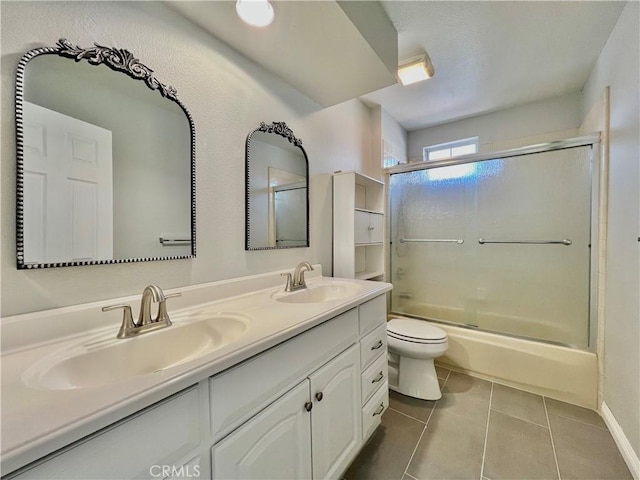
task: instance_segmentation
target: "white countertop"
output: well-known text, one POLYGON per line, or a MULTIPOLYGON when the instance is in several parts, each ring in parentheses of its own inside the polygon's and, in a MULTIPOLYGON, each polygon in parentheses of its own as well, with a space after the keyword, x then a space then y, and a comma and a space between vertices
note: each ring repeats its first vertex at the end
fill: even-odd
MULTIPOLYGON (((183 298, 168 301, 168 309, 174 325, 178 326, 202 311, 239 314, 248 319, 250 324, 245 333, 229 344, 193 360, 154 373, 133 377, 124 381, 94 387, 51 390, 26 381, 26 374, 37 363, 89 340, 115 338, 120 321, 121 312, 101 313, 100 306, 117 303, 130 303, 136 308, 140 296, 100 302, 74 307, 3 318, 1 324, 3 336, 1 406, 2 474, 8 473, 162 399, 301 333, 391 289, 389 283, 342 279, 338 280, 356 283, 362 287, 357 294, 331 301, 316 303, 284 303, 273 300, 274 294, 282 291, 282 286, 254 289, 260 286, 282 284, 279 272, 167 291, 182 291, 183 298), (56 338, 50 325, 58 321, 66 337, 56 338), (31 331, 37 343, 29 342, 31 331)), ((334 279, 316 277, 308 279, 308 285, 334 279)), ((135 338, 116 341, 135 342, 135 338)))

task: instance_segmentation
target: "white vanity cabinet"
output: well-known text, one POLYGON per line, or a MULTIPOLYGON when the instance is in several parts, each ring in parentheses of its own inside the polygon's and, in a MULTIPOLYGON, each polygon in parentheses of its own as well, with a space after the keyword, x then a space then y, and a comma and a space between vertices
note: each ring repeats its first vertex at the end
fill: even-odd
POLYGON ((176 474, 181 478, 187 470, 192 473, 199 472, 199 459, 195 458, 181 470, 183 457, 199 447, 201 439, 200 411, 197 386, 194 386, 96 433, 46 457, 41 461, 35 462, 15 475, 11 474, 3 479, 62 479, 67 480, 153 478, 166 478, 176 474))
POLYGON ((215 445, 212 449, 212 461, 213 479, 246 479, 267 478, 313 479, 335 478, 343 472, 360 449, 361 443, 360 396, 359 383, 359 356, 357 344, 353 346, 323 366, 272 404, 215 445))
POLYGON ((359 306, 359 319, 361 378, 362 424, 363 443, 367 440, 381 422, 381 416, 388 407, 389 403, 388 382, 387 338, 386 329, 386 297, 382 295, 359 306))
POLYGON ((386 298, 382 294, 226 369, 191 378, 192 386, 11 473, 2 479, 122 479, 145 478, 176 479, 192 478, 207 479, 319 479, 339 478, 356 456, 375 427, 388 403, 386 359, 386 298))
POLYGON ((216 439, 233 430, 213 446, 211 453, 213 478, 228 479, 284 478, 300 479, 311 478, 317 479, 333 478, 341 474, 357 454, 362 444, 361 407, 361 378, 359 338, 359 309, 353 309, 223 373, 210 380, 212 430, 216 439), (264 408, 265 401, 275 397, 277 398, 264 408))

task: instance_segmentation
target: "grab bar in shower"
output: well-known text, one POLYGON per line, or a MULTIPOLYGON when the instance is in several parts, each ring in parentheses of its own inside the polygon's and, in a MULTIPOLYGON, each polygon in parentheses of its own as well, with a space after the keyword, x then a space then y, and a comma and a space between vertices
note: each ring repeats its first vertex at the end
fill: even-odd
POLYGON ((487 240, 483 238, 479 238, 478 243, 482 245, 491 243, 494 244, 537 244, 560 245, 570 246, 573 242, 569 239, 557 240, 518 240, 514 241, 500 240, 487 240))
POLYGON ((465 240, 461 239, 416 239, 400 238, 399 241, 401 243, 452 243, 463 244, 465 240))

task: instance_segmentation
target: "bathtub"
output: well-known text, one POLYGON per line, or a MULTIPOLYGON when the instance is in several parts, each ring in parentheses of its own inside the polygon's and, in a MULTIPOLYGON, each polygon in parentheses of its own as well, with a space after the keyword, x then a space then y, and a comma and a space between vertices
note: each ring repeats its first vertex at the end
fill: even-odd
MULTIPOLYGON (((448 336, 449 348, 445 355, 435 361, 438 365, 519 389, 595 410, 597 409, 597 358, 595 353, 549 344, 439 323, 431 323, 447 332, 448 336)), ((397 318, 403 315, 391 314, 388 318, 397 318)))

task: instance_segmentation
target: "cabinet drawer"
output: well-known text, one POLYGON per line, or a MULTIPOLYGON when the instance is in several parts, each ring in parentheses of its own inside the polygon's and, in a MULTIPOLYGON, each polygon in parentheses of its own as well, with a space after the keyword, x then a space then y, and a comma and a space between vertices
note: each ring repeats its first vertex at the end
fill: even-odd
POLYGON ((361 368, 365 369, 381 354, 387 352, 387 337, 386 324, 380 326, 361 339, 360 344, 360 350, 361 368))
POLYGON ((328 321, 238 365, 210 379, 209 385, 211 402, 211 428, 215 440, 221 438, 274 400, 313 370, 357 341, 358 335, 358 309, 354 308, 328 321))
POLYGON ((381 416, 385 412, 389 405, 389 397, 388 384, 386 381, 369 401, 365 404, 362 410, 363 437, 363 441, 366 441, 381 422, 381 416))
POLYGON ((24 470, 13 479, 94 479, 115 478, 119 479, 150 478, 164 467, 174 468, 174 463, 199 446, 200 438, 198 390, 193 388, 145 410, 97 433, 93 436, 79 441, 61 453, 55 453, 33 468, 24 470))
POLYGON ((387 304, 386 295, 383 294, 359 306, 359 332, 361 336, 369 332, 380 325, 386 324, 387 308, 387 304))
POLYGON ((388 380, 388 362, 387 355, 381 355, 378 359, 363 372, 361 378, 361 389, 362 403, 365 404, 378 388, 388 380))

